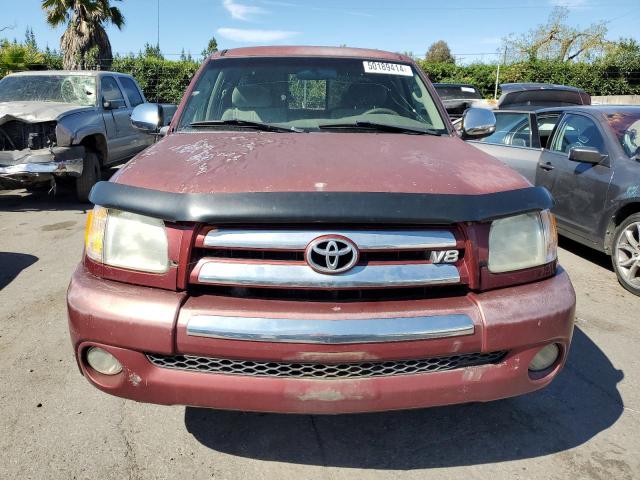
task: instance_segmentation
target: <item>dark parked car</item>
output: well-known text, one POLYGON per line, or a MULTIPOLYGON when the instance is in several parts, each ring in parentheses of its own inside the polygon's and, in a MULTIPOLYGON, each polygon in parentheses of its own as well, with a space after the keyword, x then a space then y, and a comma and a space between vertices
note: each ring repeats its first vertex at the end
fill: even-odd
POLYGON ((470 140, 476 147, 496 157, 515 169, 531 182, 535 183, 536 168, 542 151, 560 115, 560 111, 544 112, 543 110, 550 107, 566 107, 591 104, 591 98, 583 89, 562 85, 532 83, 512 83, 500 85, 502 94, 494 111, 496 118, 496 128, 493 134, 477 140, 470 140))
POLYGON ((545 109, 532 112, 495 112, 498 126, 493 135, 473 144, 482 150, 494 155, 523 174, 533 183, 547 188, 554 196, 556 203, 553 211, 557 214, 559 233, 610 255, 621 285, 640 296, 640 120, 640 107, 628 106, 584 106, 545 109))
POLYGON ((472 107, 475 102, 483 99, 482 95, 474 86, 469 84, 447 83, 434 83, 433 85, 436 90, 450 117, 453 120, 461 118, 466 109, 472 107))
POLYGON ((497 106, 499 110, 511 109, 526 110, 534 110, 544 107, 554 107, 578 105, 591 105, 591 96, 582 89, 570 86, 553 84, 539 83, 506 83, 500 85, 501 93, 497 106))
MULTIPOLYGON (((89 218, 83 260, 72 277, 67 296, 70 331, 78 365, 88 380, 102 391, 138 401, 229 409, 302 413, 334 413, 391 410, 505 398, 544 388, 558 375, 566 360, 572 336, 575 296, 567 273, 557 265, 555 223, 550 212, 551 198, 545 188, 533 187, 513 170, 462 141, 453 129, 431 84, 418 66, 407 56, 374 50, 312 47, 264 47, 224 50, 207 59, 189 87, 165 137, 93 189, 91 199, 96 205, 89 218)), ((471 108, 462 119, 464 136, 488 135, 495 126, 491 111, 471 108)), ((156 134, 159 125, 156 105, 141 105, 131 114, 134 125, 156 134)))

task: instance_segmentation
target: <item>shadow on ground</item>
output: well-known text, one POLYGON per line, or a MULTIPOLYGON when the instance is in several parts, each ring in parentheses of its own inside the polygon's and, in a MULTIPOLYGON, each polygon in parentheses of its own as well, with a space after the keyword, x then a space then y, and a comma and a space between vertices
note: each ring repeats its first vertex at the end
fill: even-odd
POLYGON ((1 290, 13 281, 18 276, 20 272, 38 261, 38 257, 26 254, 9 252, 0 252, 0 290, 1 290))
POLYGON ((559 237, 559 246, 564 249, 609 271, 613 271, 612 261, 610 256, 604 253, 564 237, 559 237))
MULTIPOLYGON (((35 191, 27 191, 23 189, 8 190, 0 191, 0 211, 13 212, 48 211, 59 211, 76 210, 85 211, 92 208, 92 204, 78 202, 75 195, 75 190, 72 184, 68 184, 60 183, 57 188, 55 195, 48 193, 49 188, 46 186, 35 191)), ((107 168, 102 173, 102 180, 107 180, 118 170, 115 168, 107 168)))
POLYGON ((539 457, 573 448, 584 443, 616 422, 623 412, 623 403, 616 386, 624 374, 615 368, 604 353, 577 327, 567 366, 558 378, 546 389, 521 397, 483 404, 473 404, 389 413, 330 416, 287 415, 229 412, 187 407, 185 413, 186 428, 202 444, 216 451, 247 458, 300 464, 372 469, 414 469, 472 465, 539 457))

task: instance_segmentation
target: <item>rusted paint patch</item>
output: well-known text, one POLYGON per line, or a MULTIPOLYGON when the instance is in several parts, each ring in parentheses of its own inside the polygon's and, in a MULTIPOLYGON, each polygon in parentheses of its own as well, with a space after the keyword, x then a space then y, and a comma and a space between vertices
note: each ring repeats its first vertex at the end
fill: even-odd
POLYGON ((128 381, 135 387, 139 386, 142 380, 140 376, 133 372, 131 373, 130 373, 128 377, 128 381))
MULTIPOLYGON (((326 390, 309 391, 302 394, 298 396, 298 399, 302 401, 307 401, 314 400, 318 401, 331 402, 338 401, 346 399, 345 395, 340 391, 336 389, 324 389, 326 390)), ((361 396, 352 396, 351 399, 361 399, 361 396)))
POLYGON ((477 382, 481 380, 483 376, 484 372, 488 370, 488 368, 494 367, 494 365, 482 365, 480 366, 467 367, 464 371, 462 378, 464 382, 477 382))
POLYGON ((371 381, 363 380, 339 380, 337 381, 326 381, 306 382, 299 386, 292 388, 285 392, 285 396, 304 402, 335 402, 361 400, 366 400, 375 398, 376 394, 371 381))
POLYGON ((357 351, 353 352, 299 352, 292 356, 284 359, 288 361, 294 361, 327 363, 350 362, 369 360, 377 360, 379 357, 363 351, 357 351))

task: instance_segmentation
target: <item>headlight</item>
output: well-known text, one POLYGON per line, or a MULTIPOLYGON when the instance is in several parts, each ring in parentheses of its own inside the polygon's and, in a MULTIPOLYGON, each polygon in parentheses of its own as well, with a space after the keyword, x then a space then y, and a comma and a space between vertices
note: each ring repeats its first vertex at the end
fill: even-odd
POLYGON ((518 270, 543 265, 556 260, 557 256, 557 235, 555 217, 547 210, 539 212, 534 212, 505 218, 493 221, 491 226, 489 240, 489 254, 488 267, 490 272, 499 273, 518 270))
POLYGON ((93 260, 107 265, 152 273, 163 273, 168 271, 169 266, 167 237, 163 220, 123 211, 96 206, 88 215, 85 242, 86 255, 93 260))

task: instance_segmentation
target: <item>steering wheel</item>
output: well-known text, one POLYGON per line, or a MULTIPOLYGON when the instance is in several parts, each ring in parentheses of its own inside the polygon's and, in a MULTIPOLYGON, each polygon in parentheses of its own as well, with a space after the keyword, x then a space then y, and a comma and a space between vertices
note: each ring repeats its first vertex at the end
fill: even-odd
POLYGON ((71 80, 67 78, 62 82, 61 87, 61 96, 64 101, 68 103, 72 103, 78 100, 76 92, 75 87, 71 80))
POLYGON ((398 116, 399 114, 395 111, 391 109, 382 107, 377 107, 369 110, 363 113, 364 115, 371 114, 389 114, 398 116))

